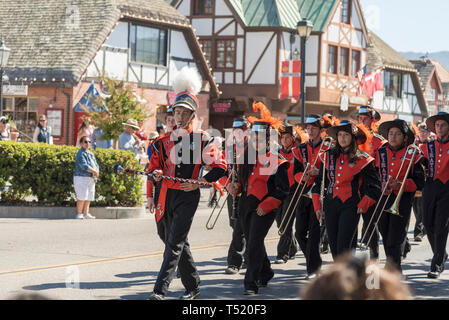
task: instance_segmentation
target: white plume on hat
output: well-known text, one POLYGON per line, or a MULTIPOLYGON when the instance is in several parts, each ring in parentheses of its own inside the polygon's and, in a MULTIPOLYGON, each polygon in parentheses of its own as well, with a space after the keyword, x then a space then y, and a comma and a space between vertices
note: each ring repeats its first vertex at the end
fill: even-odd
POLYGON ((202 85, 202 79, 196 68, 193 68, 185 66, 177 73, 174 79, 173 83, 173 87, 176 93, 187 91, 189 91, 196 95, 200 92, 202 85))

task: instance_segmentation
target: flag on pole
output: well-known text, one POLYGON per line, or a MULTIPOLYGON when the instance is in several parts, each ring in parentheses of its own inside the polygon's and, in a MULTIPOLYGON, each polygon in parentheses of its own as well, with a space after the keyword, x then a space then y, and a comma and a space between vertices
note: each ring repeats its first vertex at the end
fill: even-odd
POLYGON ((296 98, 294 99, 299 100, 300 94, 300 87, 301 65, 301 60, 286 60, 281 62, 281 95, 280 100, 282 100, 291 97, 296 98))
POLYGON ((359 84, 358 89, 358 95, 360 95, 362 94, 362 90, 364 85, 364 79, 366 72, 366 66, 365 66, 357 72, 356 76, 358 80, 359 84))
POLYGON ((366 89, 366 93, 368 98, 372 97, 375 91, 384 90, 381 77, 381 72, 383 68, 379 67, 372 72, 368 74, 365 75, 364 80, 364 85, 366 89))

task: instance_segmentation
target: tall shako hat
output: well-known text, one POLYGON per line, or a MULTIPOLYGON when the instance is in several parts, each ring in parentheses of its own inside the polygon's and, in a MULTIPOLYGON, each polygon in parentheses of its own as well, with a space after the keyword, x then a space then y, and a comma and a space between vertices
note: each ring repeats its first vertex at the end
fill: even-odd
POLYGON ((247 126, 247 121, 244 117, 240 117, 238 118, 234 118, 232 128, 240 128, 244 126, 247 126))
POLYGON ((363 105, 359 107, 358 114, 361 115, 367 115, 374 119, 374 120, 378 121, 382 118, 381 117, 380 113, 373 108, 373 107, 365 105, 363 105))
POLYGON ((388 133, 390 129, 394 127, 399 129, 403 134, 408 136, 409 138, 409 142, 412 143, 415 139, 415 134, 412 129, 408 126, 407 122, 401 119, 393 119, 395 120, 383 122, 379 127, 378 131, 384 138, 388 139, 388 133))
POLYGON ((322 127, 321 124, 321 116, 320 116, 316 114, 309 114, 305 119, 303 124, 301 125, 304 127, 308 125, 309 124, 316 125, 314 126, 322 127))
POLYGON ((431 132, 436 133, 435 130, 435 122, 438 120, 443 120, 449 123, 449 113, 443 112, 438 112, 438 114, 430 117, 426 120, 426 123, 427 127, 431 132))
POLYGON ((352 121, 348 120, 343 120, 338 124, 340 125, 333 126, 327 129, 327 134, 335 140, 337 140, 338 132, 340 131, 344 131, 349 133, 353 135, 353 137, 357 139, 357 143, 360 144, 364 144, 366 141, 367 137, 365 133, 352 121))
POLYGON ((279 133, 280 135, 285 134, 291 134, 293 137, 293 126, 291 124, 285 123, 279 128, 279 133))
POLYGON ((186 108, 196 113, 199 106, 199 102, 196 96, 200 91, 202 86, 202 81, 201 77, 196 69, 188 67, 183 67, 178 73, 175 77, 173 84, 173 88, 177 94, 173 105, 172 106, 173 112, 177 106, 186 108))

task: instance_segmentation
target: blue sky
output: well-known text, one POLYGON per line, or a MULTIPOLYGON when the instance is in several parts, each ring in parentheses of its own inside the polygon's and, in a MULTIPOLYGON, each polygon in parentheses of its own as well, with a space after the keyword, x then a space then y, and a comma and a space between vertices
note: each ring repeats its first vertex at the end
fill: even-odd
POLYGON ((370 29, 397 51, 433 52, 442 51, 449 51, 449 0, 360 0, 368 27, 370 29))

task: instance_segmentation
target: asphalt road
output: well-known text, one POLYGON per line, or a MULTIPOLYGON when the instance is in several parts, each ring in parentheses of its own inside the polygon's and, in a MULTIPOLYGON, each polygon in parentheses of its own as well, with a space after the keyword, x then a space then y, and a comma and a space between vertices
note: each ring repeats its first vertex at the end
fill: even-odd
MULTIPOLYGON (((154 216, 148 214, 147 218, 137 219, 107 220, 56 220, 34 219, 0 219, 0 249, 2 258, 0 262, 0 299, 15 299, 18 294, 27 293, 39 294, 52 299, 71 300, 146 300, 150 295, 162 261, 163 245, 156 233, 154 216)), ((266 288, 261 289, 259 295, 249 298, 243 295, 243 284, 244 270, 235 275, 225 275, 227 250, 231 239, 231 229, 228 223, 227 210, 224 210, 214 230, 205 230, 205 224, 210 211, 206 206, 206 198, 202 197, 189 237, 193 255, 201 277, 201 299, 298 299, 301 288, 307 284, 303 253, 298 253, 295 259, 283 265, 272 265, 276 275, 266 288)), ((431 280, 426 277, 429 268, 431 256, 430 247, 426 239, 420 243, 412 242, 412 250, 403 264, 406 281, 411 287, 416 299, 449 299, 449 272, 447 271, 437 280, 431 280)), ((273 261, 275 257, 278 237, 276 228, 274 224, 266 239, 267 252, 273 261)), ((170 287, 169 299, 176 299, 185 292, 180 280, 174 279, 170 287)), ((323 257, 325 269, 331 262, 331 255, 326 253, 323 257)), ((386 258, 381 247, 381 266, 386 258)))

